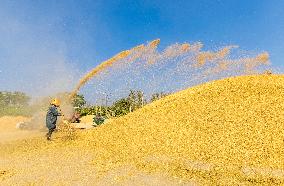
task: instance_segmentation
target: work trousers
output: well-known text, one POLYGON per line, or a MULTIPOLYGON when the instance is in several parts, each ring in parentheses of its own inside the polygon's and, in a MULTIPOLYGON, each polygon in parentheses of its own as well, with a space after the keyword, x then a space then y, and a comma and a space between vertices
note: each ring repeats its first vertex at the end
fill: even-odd
POLYGON ((54 126, 49 127, 48 129, 48 133, 46 135, 49 139, 56 128, 55 124, 54 126))

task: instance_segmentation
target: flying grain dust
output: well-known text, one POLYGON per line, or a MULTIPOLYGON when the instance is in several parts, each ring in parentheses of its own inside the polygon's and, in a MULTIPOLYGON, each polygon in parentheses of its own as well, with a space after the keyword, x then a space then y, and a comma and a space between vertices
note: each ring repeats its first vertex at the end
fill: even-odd
MULTIPOLYGON (((88 87, 82 90, 82 94, 91 95, 96 98, 108 94, 112 94, 114 100, 126 95, 130 89, 135 90, 141 90, 144 94, 146 98, 155 93, 160 92, 164 92, 171 93, 196 85, 213 80, 234 76, 249 74, 260 74, 267 70, 271 71, 270 67, 269 54, 265 52, 252 56, 243 51, 238 50, 238 46, 230 45, 219 48, 215 50, 204 51, 202 42, 188 43, 177 43, 167 46, 163 51, 159 50, 158 45, 161 41, 158 39, 147 44, 140 50, 134 50, 125 57, 118 60, 109 67, 107 73, 105 69, 100 68, 100 75, 95 78, 86 78, 76 90, 77 92, 88 80, 88 87)), ((95 74, 89 73, 85 77, 92 77, 98 72, 94 70, 95 74)))
MULTIPOLYGON (((144 49, 144 45, 140 45, 128 50, 123 51, 111 58, 103 62, 99 65, 93 69, 82 78, 79 82, 75 89, 72 93, 70 97, 74 97, 83 85, 100 72, 107 68, 111 66, 116 62, 127 57, 128 56, 133 53, 135 53, 134 58, 133 56, 131 60, 136 60, 134 59, 140 56, 138 55, 137 57, 137 50, 138 52, 144 49)), ((149 45, 151 48, 155 49, 159 43, 160 41, 158 38, 157 40, 153 40, 149 45)))

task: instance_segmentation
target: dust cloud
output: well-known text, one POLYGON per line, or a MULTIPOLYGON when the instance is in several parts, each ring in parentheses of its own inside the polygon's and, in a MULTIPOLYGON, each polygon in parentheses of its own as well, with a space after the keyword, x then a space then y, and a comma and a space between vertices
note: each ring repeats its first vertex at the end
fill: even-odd
MULTIPOLYGON (((234 76, 262 73, 266 71, 273 71, 270 62, 268 52, 254 53, 254 54, 240 50, 238 46, 234 45, 228 45, 212 50, 204 50, 202 42, 188 43, 175 43, 168 46, 163 50, 157 48, 160 41, 158 38, 155 42, 150 42, 138 51, 134 51, 130 54, 124 57, 119 59, 113 64, 107 68, 103 69, 97 75, 87 74, 88 78, 83 84, 87 86, 81 89, 81 93, 90 97, 96 97, 91 101, 97 102, 108 97, 112 101, 128 94, 130 89, 143 91, 146 97, 154 93, 161 92, 173 93, 180 90, 209 81, 234 76)), ((76 89, 77 92, 82 86, 76 89)))

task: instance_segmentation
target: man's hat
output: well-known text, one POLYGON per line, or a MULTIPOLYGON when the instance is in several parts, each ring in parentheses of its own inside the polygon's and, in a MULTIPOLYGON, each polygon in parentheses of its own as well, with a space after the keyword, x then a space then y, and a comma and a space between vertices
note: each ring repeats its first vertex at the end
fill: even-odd
POLYGON ((55 98, 51 100, 50 104, 57 106, 60 106, 60 100, 56 98, 55 98))

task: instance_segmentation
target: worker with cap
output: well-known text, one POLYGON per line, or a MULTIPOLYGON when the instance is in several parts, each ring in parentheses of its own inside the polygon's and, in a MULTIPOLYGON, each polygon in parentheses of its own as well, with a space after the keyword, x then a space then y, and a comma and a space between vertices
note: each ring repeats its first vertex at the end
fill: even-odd
POLYGON ((53 132, 56 128, 57 117, 59 116, 63 116, 61 112, 60 111, 59 107, 60 105, 60 101, 56 98, 50 102, 50 106, 47 112, 46 119, 46 126, 48 129, 48 133, 46 134, 47 140, 51 140, 51 136, 53 132))

